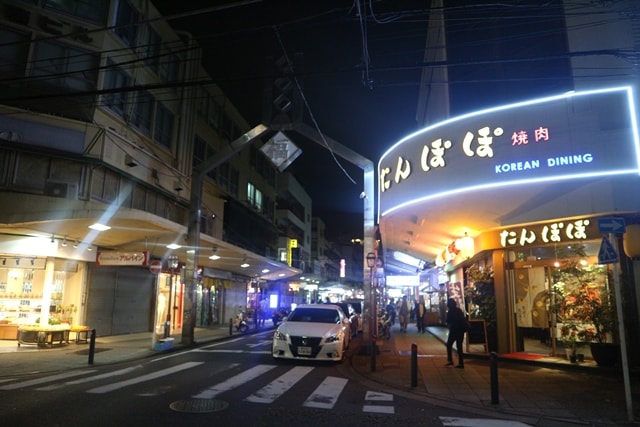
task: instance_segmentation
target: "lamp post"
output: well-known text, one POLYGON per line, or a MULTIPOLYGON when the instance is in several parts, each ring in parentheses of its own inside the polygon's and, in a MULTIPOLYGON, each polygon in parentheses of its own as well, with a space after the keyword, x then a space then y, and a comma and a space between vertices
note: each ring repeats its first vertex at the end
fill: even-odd
POLYGON ((370 286, 369 303, 370 310, 369 323, 369 332, 370 354, 370 368, 371 372, 376 372, 376 346, 375 337, 377 334, 377 317, 376 300, 373 276, 373 268, 375 267, 377 258, 374 252, 369 252, 366 256, 366 262, 369 269, 369 282, 370 286))
POLYGON ((175 303, 173 300, 174 273, 179 264, 179 259, 177 255, 170 255, 168 258, 168 266, 170 270, 170 285, 168 302, 167 307, 167 313, 165 326, 164 333, 164 338, 169 337, 171 329, 171 319, 172 303, 175 311, 175 303))

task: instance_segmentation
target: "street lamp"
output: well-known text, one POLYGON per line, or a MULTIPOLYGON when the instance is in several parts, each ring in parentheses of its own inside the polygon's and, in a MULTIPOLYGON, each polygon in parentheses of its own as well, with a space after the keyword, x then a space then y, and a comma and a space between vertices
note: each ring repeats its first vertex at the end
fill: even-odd
POLYGON ((369 303, 370 308, 369 325, 370 361, 370 369, 372 372, 376 371, 376 346, 375 337, 377 334, 377 311, 375 302, 376 298, 373 277, 373 268, 375 267, 377 258, 375 253, 369 252, 366 256, 366 262, 369 269, 370 288, 369 303))
MULTIPOLYGON (((177 255, 170 255, 167 260, 171 275, 170 276, 170 286, 168 302, 167 307, 167 313, 165 326, 164 333, 164 338, 169 337, 171 328, 171 315, 173 296, 174 277, 174 273, 177 268, 179 264, 179 259, 177 255)), ((173 302, 173 309, 175 312, 175 302, 173 302)))

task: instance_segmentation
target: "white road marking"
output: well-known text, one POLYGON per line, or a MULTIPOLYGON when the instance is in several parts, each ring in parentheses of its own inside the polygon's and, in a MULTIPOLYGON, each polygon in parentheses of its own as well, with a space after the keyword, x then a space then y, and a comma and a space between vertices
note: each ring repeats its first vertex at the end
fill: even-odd
POLYGON ((43 391, 48 391, 56 389, 61 388, 68 385, 75 385, 94 381, 112 377, 117 376, 123 375, 131 372, 142 367, 142 365, 139 365, 131 367, 98 375, 90 377, 77 380, 69 381, 59 384, 52 385, 39 388, 36 390, 43 391))
POLYGON ((257 403, 272 403, 277 398, 282 395, 306 375, 313 370, 313 367, 305 367, 299 366, 291 369, 281 376, 255 393, 246 398, 245 401, 257 403))
POLYGON ((372 413, 394 414, 395 410, 394 406, 382 405, 364 405, 363 408, 363 412, 372 413))
POLYGON ((90 373, 97 371, 95 370, 89 370, 85 371, 73 371, 40 378, 21 382, 17 383, 0 386, 0 390, 13 390, 18 389, 49 382, 60 380, 90 373))
POLYGON ((253 379, 275 368, 275 365, 256 365, 256 366, 228 379, 220 384, 217 384, 197 394, 192 396, 193 398, 206 399, 211 399, 224 392, 228 391, 253 379))
POLYGON ((263 340, 261 341, 256 343, 250 344, 246 344, 248 348, 249 347, 252 348, 269 344, 269 345, 272 344, 272 340, 263 340))
POLYGON ((379 392, 371 391, 367 391, 365 398, 366 401, 393 401, 393 394, 379 392))
POLYGON ((259 350, 255 351, 239 350, 231 350, 217 349, 213 349, 211 350, 200 350, 199 352, 213 353, 217 353, 246 354, 271 354, 271 350, 259 350))
POLYGON ((333 377, 329 376, 318 386, 312 395, 308 397, 302 406, 325 409, 332 409, 339 397, 339 396, 346 385, 348 380, 344 378, 333 377))
POLYGON ((155 379, 191 368, 202 364, 205 362, 188 362, 176 366, 145 375, 128 380, 114 383, 88 390, 87 392, 97 394, 110 392, 131 385, 155 379))
POLYGON ((497 419, 466 418, 450 417, 440 417, 443 426, 456 427, 529 427, 529 425, 521 422, 497 419))

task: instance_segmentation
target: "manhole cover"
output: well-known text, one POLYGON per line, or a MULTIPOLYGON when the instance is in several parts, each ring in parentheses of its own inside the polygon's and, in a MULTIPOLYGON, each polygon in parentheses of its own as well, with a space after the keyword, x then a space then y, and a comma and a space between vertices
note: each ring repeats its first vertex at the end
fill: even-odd
POLYGON ((220 411, 226 409, 230 405, 226 401, 211 399, 190 399, 188 400, 182 400, 176 401, 170 404, 170 408, 174 411, 192 413, 202 413, 220 411))

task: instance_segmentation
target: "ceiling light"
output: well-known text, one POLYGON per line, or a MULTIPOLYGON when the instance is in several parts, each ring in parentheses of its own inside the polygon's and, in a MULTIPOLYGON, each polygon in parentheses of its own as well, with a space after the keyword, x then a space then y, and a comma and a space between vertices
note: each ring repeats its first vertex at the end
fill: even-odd
POLYGON ((214 254, 210 256, 209 259, 213 260, 217 260, 221 258, 219 257, 221 256, 214 254))
POLYGON ((75 241, 74 245, 73 246, 74 248, 78 248, 78 241, 75 241))
POLYGON ((110 229, 112 227, 103 224, 97 223, 91 224, 88 228, 98 231, 105 231, 110 229))
POLYGON ((67 242, 66 237, 65 237, 62 242, 61 245, 61 246, 65 247, 67 246, 67 242))
POLYGON ((239 266, 242 268, 246 268, 250 266, 250 265, 247 261, 246 255, 243 259, 242 264, 239 266))
POLYGON ((268 273, 270 270, 266 268, 261 271, 264 275, 264 273, 268 273))
POLYGON ((166 246, 168 249, 172 249, 173 250, 181 248, 181 245, 175 244, 177 243, 174 243, 170 244, 166 246))
POLYGON ((54 236, 52 233, 51 239, 51 243, 54 243, 55 241, 54 236))

